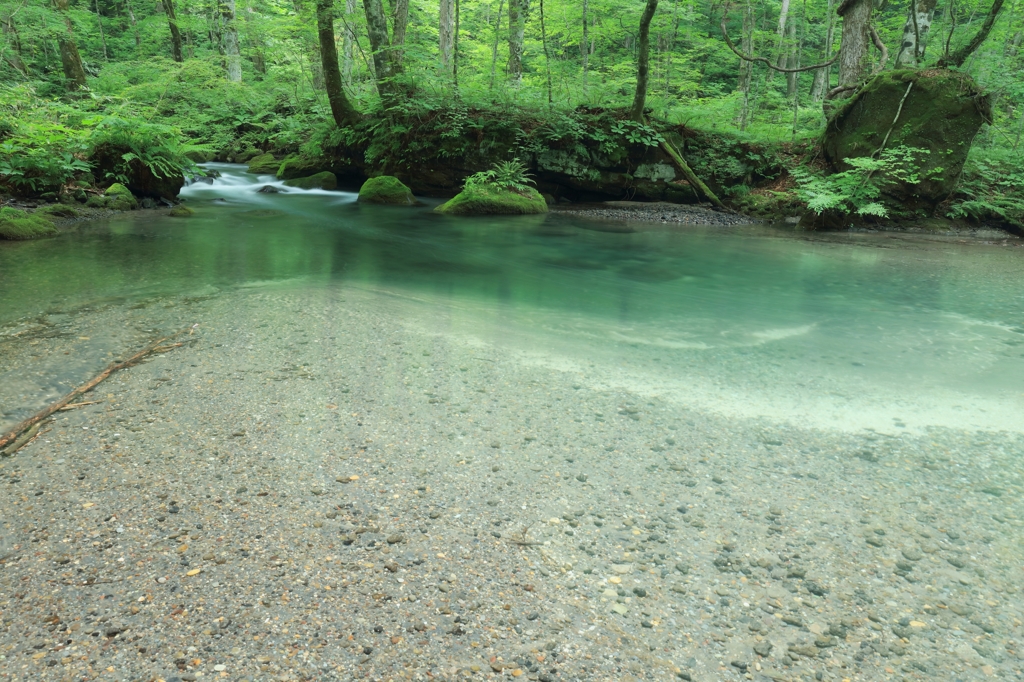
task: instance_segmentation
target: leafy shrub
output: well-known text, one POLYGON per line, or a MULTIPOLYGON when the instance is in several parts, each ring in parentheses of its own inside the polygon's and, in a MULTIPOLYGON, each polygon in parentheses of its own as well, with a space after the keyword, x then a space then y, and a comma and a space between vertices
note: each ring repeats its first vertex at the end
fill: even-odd
POLYGON ((132 165, 144 167, 157 178, 170 178, 198 172, 197 166, 189 157, 190 153, 207 151, 207 146, 187 143, 176 128, 137 119, 130 120, 109 115, 98 122, 88 139, 90 145, 97 160, 103 160, 106 177, 125 183, 133 171, 132 165))
POLYGON ((882 201, 882 190, 887 183, 903 182, 914 184, 920 181, 919 166, 915 158, 919 154, 928 154, 929 150, 901 146, 883 151, 877 159, 869 157, 848 158, 844 161, 852 168, 829 176, 804 166, 795 166, 789 171, 797 183, 796 193, 809 209, 820 215, 826 212, 849 215, 889 217, 889 210, 882 201))
POLYGON ((946 215, 952 218, 968 218, 976 220, 999 220, 1019 228, 1024 227, 1024 158, 1012 152, 993 149, 981 150, 972 150, 964 169, 961 181, 953 201, 946 215))
POLYGON ((507 161, 498 162, 489 170, 476 173, 468 177, 465 182, 465 189, 471 189, 486 186, 522 193, 532 189, 528 186, 535 183, 529 176, 526 165, 517 158, 507 161))

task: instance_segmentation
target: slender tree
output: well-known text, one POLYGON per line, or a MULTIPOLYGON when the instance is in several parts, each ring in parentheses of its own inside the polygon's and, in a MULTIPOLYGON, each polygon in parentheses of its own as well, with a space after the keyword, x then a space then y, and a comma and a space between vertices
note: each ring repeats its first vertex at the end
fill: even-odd
POLYGON ((172 53, 172 57, 175 62, 183 62, 181 34, 178 25, 173 0, 162 0, 162 4, 168 20, 169 29, 171 37, 172 53))
POLYGON ((517 88, 522 82, 522 62, 524 47, 525 29, 529 7, 529 0, 508 0, 509 18, 508 36, 509 56, 507 70, 509 78, 517 88))
POLYGON ((859 86, 868 72, 869 66, 870 25, 873 8, 873 0, 843 0, 836 13, 843 18, 841 44, 839 58, 839 86, 828 94, 833 97, 843 94, 848 94, 859 86))
POLYGON ((400 92, 400 87, 396 81, 402 72, 402 65, 396 58, 389 39, 387 21, 382 7, 381 0, 364 0, 363 4, 367 25, 367 31, 371 47, 378 92, 384 105, 388 107, 394 104, 400 92))
POLYGON ((641 19, 639 29, 637 67, 637 76, 634 100, 630 112, 630 118, 639 123, 644 123, 644 112, 649 81, 650 25, 657 8, 658 0, 647 0, 641 19))
POLYGON ((440 0, 439 7, 439 51, 443 70, 450 76, 452 72, 452 62, 454 38, 455 16, 455 0, 440 0))
POLYGON ((897 68, 908 68, 917 66, 924 55, 936 5, 936 0, 912 0, 910 12, 904 26, 902 41, 895 62, 897 68))
POLYGON ((221 0, 220 5, 221 17, 224 23, 223 38, 223 47, 226 58, 227 78, 233 82, 241 82, 242 78, 239 40, 236 23, 236 13, 235 0, 221 0))
POLYGON ((334 0, 317 0, 316 11, 318 34, 324 81, 333 118, 338 127, 345 127, 358 120, 359 114, 348 99, 343 87, 342 76, 339 67, 334 28, 334 0))
POLYGON ((67 89, 74 90, 86 87, 86 76, 77 44, 74 36, 72 23, 69 14, 68 0, 54 0, 56 8, 65 24, 65 31, 58 34, 57 40, 60 53, 62 66, 66 81, 67 89))
POLYGON ((394 0, 392 15, 392 47, 394 51, 394 57, 399 64, 403 63, 404 57, 404 49, 409 19, 409 0, 394 0))
POLYGON ((24 77, 28 77, 29 72, 22 55, 23 50, 22 43, 11 13, 7 13, 0 17, 0 29, 7 40, 11 47, 10 51, 4 51, 4 58, 13 69, 18 72, 24 77))
POLYGON ((492 57, 489 90, 493 90, 494 83, 495 83, 498 46, 500 40, 501 24, 501 19, 503 14, 504 0, 499 0, 498 11, 497 9, 492 48, 492 57))

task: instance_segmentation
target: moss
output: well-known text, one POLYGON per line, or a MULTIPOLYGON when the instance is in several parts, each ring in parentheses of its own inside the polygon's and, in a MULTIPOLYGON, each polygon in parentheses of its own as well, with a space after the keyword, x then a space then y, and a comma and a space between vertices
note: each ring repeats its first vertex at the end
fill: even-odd
POLYGON ((254 157, 249 161, 248 170, 249 173, 261 175, 271 174, 275 174, 282 163, 270 153, 266 153, 254 157))
POLYGON ((181 204, 170 209, 167 215, 171 217, 189 217, 194 215, 194 211, 190 208, 181 204))
POLYGON ((41 238, 56 235, 58 231, 50 221, 43 217, 9 207, 0 208, 0 239, 15 240, 25 240, 41 238))
POLYGON ((518 215, 546 213, 549 209, 542 196, 535 190, 531 188, 522 193, 515 192, 490 185, 484 185, 465 189, 455 197, 434 210, 447 215, 474 215, 503 214, 518 215))
POLYGON ((58 218, 71 218, 79 216, 79 211, 72 206, 64 204, 52 204, 36 209, 35 214, 37 215, 58 218))
POLYGON ((277 178, 286 180, 308 176, 319 172, 323 167, 324 163, 322 160, 312 159, 298 155, 292 155, 287 157, 282 161, 274 172, 277 178))
POLYGON ((124 211, 133 210, 138 208, 138 202, 127 187, 119 183, 115 183, 108 188, 103 195, 107 201, 104 207, 119 211, 124 211))
POLYGON ((888 151, 903 146, 924 151, 914 155, 919 182, 891 181, 883 189, 893 207, 910 215, 931 211, 954 190, 973 140, 982 124, 991 121, 991 103, 974 81, 966 74, 938 69, 922 70, 898 70, 879 74, 839 108, 829 120, 823 140, 824 156, 835 171, 848 170, 847 159, 877 155, 883 144, 888 151))
POLYGON ((90 195, 84 205, 89 208, 107 208, 109 201, 107 197, 99 195, 90 195))
POLYGON ((286 180, 283 185, 303 189, 312 189, 335 190, 337 187, 337 178, 332 172, 324 171, 313 175, 305 177, 286 180))
POLYGON ((394 205, 416 205, 416 201, 408 187, 395 177, 391 176, 381 176, 367 180, 359 190, 359 202, 394 205))

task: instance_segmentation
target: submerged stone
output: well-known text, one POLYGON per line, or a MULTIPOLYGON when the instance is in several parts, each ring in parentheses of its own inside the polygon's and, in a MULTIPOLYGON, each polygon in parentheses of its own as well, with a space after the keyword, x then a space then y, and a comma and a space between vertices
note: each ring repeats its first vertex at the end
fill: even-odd
POLYGON ((56 235, 58 231, 50 221, 43 217, 37 215, 29 214, 24 211, 8 207, 0 208, 0 239, 15 240, 27 240, 41 238, 56 235))
POLYGON ((337 187, 337 179, 333 172, 324 171, 310 176, 291 179, 284 182, 286 186, 302 189, 312 189, 335 190, 337 187))
POLYGON ((408 187, 395 177, 391 176, 380 176, 367 180, 359 190, 359 202, 393 205, 415 205, 417 202, 408 187))
POLYGON ((453 198, 435 209, 439 213, 453 215, 489 215, 496 214, 519 215, 547 213, 548 207, 544 199, 535 189, 529 188, 521 192, 507 190, 491 185, 482 185, 465 189, 453 198))
POLYGON ((168 212, 168 216, 173 217, 189 217, 194 215, 194 211, 190 208, 183 205, 179 205, 174 207, 168 212))

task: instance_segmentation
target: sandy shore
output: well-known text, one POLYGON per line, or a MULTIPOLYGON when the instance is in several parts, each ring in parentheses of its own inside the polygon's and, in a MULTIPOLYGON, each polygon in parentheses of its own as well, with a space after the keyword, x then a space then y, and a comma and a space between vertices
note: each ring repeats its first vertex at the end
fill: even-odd
MULTIPOLYGON (((105 338, 115 358, 162 331, 200 323, 185 345, 117 375, 90 395, 99 403, 59 414, 33 443, 0 464, 0 680, 435 680, 515 678, 537 680, 960 680, 1021 678, 1023 605, 1021 435, 934 429, 920 436, 799 429, 759 419, 729 419, 688 409, 673 399, 632 394, 599 379, 605 369, 560 373, 452 331, 441 314, 411 322, 386 295, 356 289, 279 286, 66 313, 61 333, 28 332, 0 343, 2 358, 27 376, 60 360, 78 337, 105 338)), ((7 421, 35 406, 10 407, 33 392, 0 388, 7 421)))

